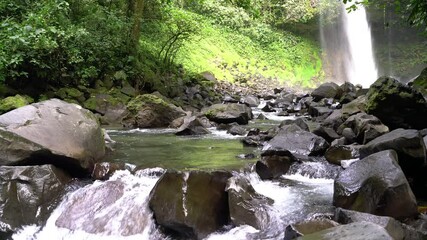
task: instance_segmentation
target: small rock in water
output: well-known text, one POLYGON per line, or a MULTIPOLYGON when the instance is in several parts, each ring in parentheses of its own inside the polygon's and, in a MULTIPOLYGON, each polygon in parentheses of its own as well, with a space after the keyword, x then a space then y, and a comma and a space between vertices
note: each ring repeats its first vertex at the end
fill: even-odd
POLYGON ((237 158, 244 159, 254 159, 256 157, 255 154, 251 153, 247 154, 240 154, 236 156, 237 158))
POLYGON ((357 159, 341 160, 341 162, 340 162, 342 167, 345 169, 349 167, 354 163, 357 161, 361 160, 357 158, 357 159))

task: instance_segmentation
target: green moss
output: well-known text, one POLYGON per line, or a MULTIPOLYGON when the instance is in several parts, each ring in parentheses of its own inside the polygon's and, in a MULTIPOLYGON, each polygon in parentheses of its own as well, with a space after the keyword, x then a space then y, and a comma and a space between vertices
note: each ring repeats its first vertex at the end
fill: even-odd
POLYGON ((16 96, 12 96, 2 99, 0 102, 0 113, 4 113, 17 108, 27 105, 34 102, 34 101, 31 97, 23 95, 24 96, 18 95, 14 95, 16 96))
POLYGON ((160 97, 153 94, 146 94, 142 95, 139 95, 130 101, 129 101, 127 105, 127 109, 132 112, 134 112, 138 111, 141 107, 141 106, 148 105, 156 105, 157 108, 169 108, 171 104, 167 102, 163 99, 160 97))

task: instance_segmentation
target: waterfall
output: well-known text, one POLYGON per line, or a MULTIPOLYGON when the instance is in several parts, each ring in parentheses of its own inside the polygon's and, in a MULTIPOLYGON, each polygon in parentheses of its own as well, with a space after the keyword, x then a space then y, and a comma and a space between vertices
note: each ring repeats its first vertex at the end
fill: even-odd
POLYGON ((364 87, 369 87, 378 77, 378 72, 373 52, 373 48, 370 27, 368 22, 365 8, 361 6, 355 11, 348 13, 344 4, 340 4, 339 9, 340 15, 333 24, 325 21, 331 17, 326 14, 336 14, 336 12, 330 11, 322 16, 320 25, 322 46, 324 52, 325 70, 329 76, 330 80, 341 83, 347 81, 356 84, 360 84, 364 87))

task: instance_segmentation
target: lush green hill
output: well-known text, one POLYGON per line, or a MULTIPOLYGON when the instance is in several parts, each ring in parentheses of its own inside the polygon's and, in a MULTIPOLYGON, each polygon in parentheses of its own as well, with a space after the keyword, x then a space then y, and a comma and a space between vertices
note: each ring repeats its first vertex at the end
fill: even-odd
MULTIPOLYGON (((256 78, 274 79, 283 84, 311 87, 321 80, 323 75, 319 44, 313 40, 314 38, 309 39, 284 30, 278 30, 269 25, 250 20, 242 27, 234 28, 228 24, 217 24, 213 18, 179 8, 172 8, 173 15, 186 16, 183 24, 197 24, 197 31, 193 32, 190 40, 185 40, 174 58, 174 63, 182 65, 186 72, 198 74, 207 71, 212 72, 219 80, 236 81, 250 81, 256 78)), ((143 33, 140 41, 143 49, 149 49, 153 55, 158 54, 167 38, 159 40, 158 31, 143 33)), ((157 22, 156 28, 165 31, 162 36, 168 36, 168 21, 157 22)), ((152 23, 147 23, 146 28, 153 29, 152 23)))

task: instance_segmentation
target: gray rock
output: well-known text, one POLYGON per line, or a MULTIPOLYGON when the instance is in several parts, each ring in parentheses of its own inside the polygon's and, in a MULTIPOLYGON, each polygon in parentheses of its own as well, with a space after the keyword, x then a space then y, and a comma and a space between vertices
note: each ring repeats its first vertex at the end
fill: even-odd
POLYGON ((237 174, 228 180, 226 190, 228 193, 228 198, 230 213, 231 221, 234 225, 238 226, 243 225, 248 225, 260 230, 266 229, 269 225, 271 221, 268 212, 268 207, 272 205, 274 201, 256 192, 250 183, 248 179, 241 175, 237 174))
POLYGON ((95 116, 89 111, 75 104, 70 104, 57 99, 52 99, 16 109, 0 116, 0 141, 4 143, 0 145, 0 165, 34 164, 51 163, 55 165, 74 170, 83 169, 90 171, 93 167, 94 163, 102 159, 105 153, 105 145, 102 130, 95 116))
POLYGON ((208 134, 211 132, 207 129, 206 129, 200 119, 195 116, 190 116, 192 117, 185 117, 183 123, 180 128, 179 128, 175 134, 179 136, 186 135, 203 135, 208 134))
POLYGON ((392 236, 382 227, 376 224, 368 222, 358 222, 352 223, 346 225, 342 225, 311 234, 306 235, 298 238, 298 239, 303 240, 315 240, 319 239, 326 240, 337 240, 335 239, 344 240, 394 240, 392 236))
POLYGON ((420 133, 416 130, 396 129, 373 140, 360 149, 360 154, 362 158, 383 150, 392 149, 397 152, 399 159, 399 164, 407 177, 412 179, 411 185, 417 196, 425 194, 425 190, 422 184, 427 180, 425 172, 422 171, 426 163, 426 147, 420 133))
POLYGON ((308 156, 319 155, 325 152, 329 145, 326 140, 312 133, 302 130, 298 127, 291 129, 290 128, 284 129, 280 129, 277 135, 266 144, 263 149, 264 155, 281 155, 277 153, 289 151, 293 155, 297 157, 302 156, 308 156))
POLYGON ((15 231, 23 226, 32 224, 41 225, 47 220, 64 190, 66 184, 71 181, 71 178, 61 170, 51 165, 44 165, 40 166, 1 166, 0 171, 0 232, 4 232, 15 231))
POLYGON ((336 84, 331 82, 329 83, 324 83, 322 84, 311 93, 311 96, 315 99, 313 100, 318 101, 324 98, 339 98, 341 94, 341 90, 339 86, 336 84))
POLYGON ((257 162, 255 166, 255 170, 262 180, 269 180, 278 178, 287 173, 290 168, 290 167, 295 160, 292 156, 284 156, 272 155, 270 156, 264 156, 263 155, 262 160, 258 161, 257 162))
POLYGON ((370 222, 378 225, 384 228, 395 240, 400 239, 410 240, 425 239, 425 235, 422 233, 411 227, 398 221, 393 218, 384 216, 378 216, 366 213, 348 210, 340 208, 337 208, 335 213, 334 220, 342 224, 347 224, 357 222, 370 222))
POLYGON ((157 223, 164 228, 177 233, 181 237, 188 238, 203 239, 208 235, 218 230, 229 222, 229 213, 228 196, 225 190, 227 181, 231 177, 231 173, 221 171, 211 172, 192 171, 183 173, 179 172, 168 171, 160 178, 150 193, 149 205, 153 212, 154 217, 157 223))
POLYGON ((209 107, 203 109, 202 112, 208 119, 217 123, 223 123, 227 124, 229 123, 236 122, 239 124, 247 124, 249 120, 253 119, 253 116, 251 108, 243 104, 216 104, 209 107))
POLYGON ((301 128, 301 129, 305 131, 309 131, 309 127, 306 121, 301 117, 299 117, 295 119, 290 119, 284 120, 280 123, 279 128, 283 128, 285 126, 289 125, 294 124, 301 128))
POLYGON ((157 93, 149 94, 140 95, 128 102, 127 107, 129 113, 123 121, 123 125, 128 128, 156 128, 167 127, 176 119, 183 116, 188 115, 181 108, 176 106, 170 102, 167 98, 157 93))
POLYGON ((389 132, 388 127, 381 123, 379 119, 372 115, 369 115, 365 113, 358 113, 358 114, 351 116, 338 128, 337 132, 342 133, 345 128, 351 128, 355 134, 358 142, 362 144, 365 144, 374 139, 384 134, 389 132))
POLYGON ((251 107, 257 107, 260 103, 260 101, 258 97, 251 95, 247 95, 249 96, 242 97, 240 101, 242 103, 247 105, 251 107))
POLYGON ((328 148, 325 153, 325 157, 328 162, 338 165, 341 165, 341 161, 344 160, 359 158, 359 150, 360 146, 354 145, 336 145, 328 148))
POLYGON ((392 150, 387 150, 369 156, 361 160, 356 162, 340 173, 335 180, 334 187, 334 195, 333 200, 334 206, 378 215, 389 216, 400 219, 415 217, 418 213, 416 201, 415 197, 399 165, 396 152, 392 150))

